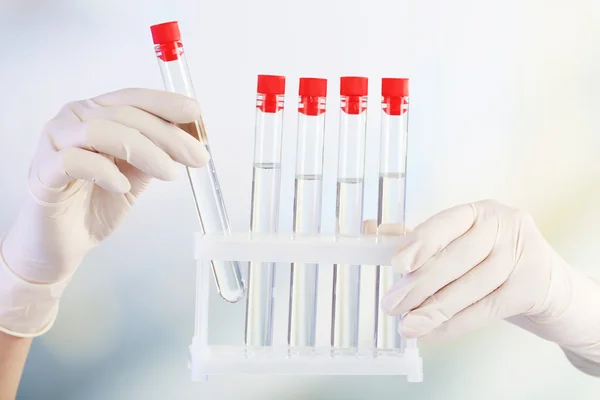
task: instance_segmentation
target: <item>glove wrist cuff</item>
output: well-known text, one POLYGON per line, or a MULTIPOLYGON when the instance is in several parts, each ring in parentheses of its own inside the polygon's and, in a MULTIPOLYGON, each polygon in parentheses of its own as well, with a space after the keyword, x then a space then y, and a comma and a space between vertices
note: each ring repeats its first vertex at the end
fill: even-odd
MULTIPOLYGON (((571 267, 565 265, 565 268, 556 270, 557 274, 553 277, 562 289, 556 291, 551 295, 563 299, 562 305, 548 315, 530 316, 525 317, 534 325, 532 332, 546 339, 554 342, 563 348, 572 362, 580 359, 585 361, 585 365, 595 365, 596 371, 600 372, 600 284, 590 277, 571 267)), ((578 363, 584 365, 583 361, 578 363)))
POLYGON ((70 279, 50 284, 39 284, 26 281, 13 272, 8 266, 0 253, 0 331, 16 337, 35 337, 46 333, 52 326, 58 313, 59 299, 70 279))

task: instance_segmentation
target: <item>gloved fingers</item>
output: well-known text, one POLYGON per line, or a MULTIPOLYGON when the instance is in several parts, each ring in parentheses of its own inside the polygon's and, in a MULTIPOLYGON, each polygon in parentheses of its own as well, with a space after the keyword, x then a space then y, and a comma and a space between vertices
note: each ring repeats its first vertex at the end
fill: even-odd
POLYGON ((195 100, 179 94, 156 90, 139 88, 129 88, 108 93, 90 99, 96 103, 103 106, 132 106, 147 112, 168 121, 175 123, 185 123, 197 120, 201 116, 199 104, 195 100))
POLYGON ((412 320, 401 321, 399 327, 399 332, 404 334, 407 338, 419 337, 420 340, 427 341, 444 341, 453 339, 477 330, 486 326, 498 320, 504 319, 514 315, 518 312, 513 309, 512 304, 509 300, 511 295, 511 289, 503 285, 479 301, 461 311, 435 329, 424 335, 420 336, 425 329, 420 326, 426 326, 428 323, 423 315, 412 320))
POLYGON ((419 336, 426 335, 446 322, 465 309, 492 293, 506 282, 510 274, 509 264, 500 253, 495 252, 461 277, 444 287, 426 300, 416 308, 404 315, 402 319, 402 325, 408 330, 419 336))
POLYGON ((448 209, 435 215, 416 227, 414 230, 406 235, 406 239, 398 249, 396 255, 392 261, 397 272, 402 274, 417 270, 421 267, 432 257, 441 251, 452 242, 466 233, 473 225, 476 219, 475 210, 474 206, 467 204, 448 209))
POLYGON ((409 231, 405 227, 405 223, 383 223, 379 225, 377 232, 379 235, 383 235, 398 236, 403 235, 409 231))
POLYGON ((172 180, 176 178, 178 173, 178 167, 171 157, 138 131, 134 129, 109 120, 97 119, 84 122, 74 122, 56 119, 47 123, 45 131, 50 135, 57 151, 75 147, 108 155, 126 161, 146 173, 161 180, 172 180))
MULTIPOLYGON (((412 265, 403 265, 404 269, 396 269, 400 273, 406 274, 383 296, 381 307, 388 313, 392 315, 401 315, 415 309, 429 298, 448 285, 464 278, 466 274, 488 257, 494 247, 498 231, 498 222, 492 218, 483 220, 478 220, 468 232, 452 242, 441 251, 432 257, 421 267, 415 270, 412 265)), ((495 274, 493 266, 486 266, 483 273, 489 269, 488 274, 495 274)), ((427 237, 423 237, 424 245, 427 246, 427 237)))
POLYGON ((364 220, 363 223, 363 234, 374 234, 395 236, 398 235, 403 235, 406 233, 412 231, 408 228, 405 228, 404 223, 397 223, 387 224, 383 223, 377 226, 377 220, 364 220))
POLYGON ((73 104, 74 110, 82 121, 91 121, 95 119, 109 120, 130 128, 134 129, 144 135, 165 152, 175 161, 187 166, 197 168, 206 164, 210 158, 205 146, 196 138, 174 125, 156 116, 137 108, 128 106, 86 107, 83 103, 73 104))
MULTIPOLYGON (((118 168, 122 174, 126 176, 130 183, 131 187, 129 192, 135 199, 148 187, 152 180, 152 176, 149 175, 123 160, 116 159, 115 162, 118 168)), ((133 202, 134 198, 129 200, 133 202)))
POLYGON ((377 232, 377 221, 375 220, 365 220, 364 222, 363 220, 362 230, 363 234, 376 234, 377 232))
MULTIPOLYGON (((130 189, 130 184, 128 180, 111 160, 100 154, 75 147, 70 147, 62 150, 46 154, 45 158, 40 160, 36 167, 36 173, 40 183, 47 188, 58 189, 65 187, 74 180, 80 179, 95 184, 112 193, 121 194, 127 193, 130 189)), ((33 193, 40 198, 45 195, 42 193, 36 193, 40 188, 32 188, 33 193)))

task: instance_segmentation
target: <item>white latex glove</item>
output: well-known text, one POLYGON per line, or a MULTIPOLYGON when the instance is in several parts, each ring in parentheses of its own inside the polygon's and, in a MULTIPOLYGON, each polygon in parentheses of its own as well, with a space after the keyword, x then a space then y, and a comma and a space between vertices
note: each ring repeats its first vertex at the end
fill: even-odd
POLYGON ((200 118, 200 110, 196 101, 177 94, 145 89, 125 89, 86 100, 69 103, 44 127, 38 149, 31 164, 28 179, 29 192, 16 221, 0 245, 0 312, 0 330, 18 336, 34 336, 46 332, 53 323, 58 307, 58 300, 66 284, 86 254, 114 231, 128 213, 132 205, 153 178, 172 181, 178 174, 178 163, 193 167, 202 167, 210 157, 203 144, 171 123, 186 123, 200 118))
POLYGON ((405 274, 383 298, 381 306, 388 314, 402 316, 399 331, 405 337, 426 340, 446 340, 465 334, 499 319, 514 317, 509 320, 543 338, 559 344, 573 363, 582 370, 591 374, 600 375, 600 284, 568 265, 550 246, 544 239, 530 216, 522 212, 491 201, 484 201, 448 209, 432 217, 401 239, 401 246, 392 262, 398 273, 405 274))

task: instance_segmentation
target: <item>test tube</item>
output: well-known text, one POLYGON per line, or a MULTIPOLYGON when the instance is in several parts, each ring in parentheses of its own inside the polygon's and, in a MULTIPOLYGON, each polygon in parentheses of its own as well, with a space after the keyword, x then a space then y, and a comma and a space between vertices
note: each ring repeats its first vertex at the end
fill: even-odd
MULTIPOLYGON (((272 75, 258 75, 257 91, 254 156, 252 189, 251 218, 251 233, 276 233, 278 228, 280 185, 281 155, 283 124, 283 116, 285 85, 285 77, 272 75)), ((273 318, 273 302, 275 271, 275 263, 268 263, 250 262, 245 330, 245 342, 247 346, 270 346, 272 342, 273 318)))
MULTIPOLYGON (((296 170, 293 229, 295 234, 316 234, 320 232, 322 191, 322 179, 324 155, 324 142, 327 80, 318 78, 300 78, 299 87, 298 122, 296 170)), ((288 331, 288 344, 292 347, 311 347, 315 346, 318 269, 318 264, 303 264, 293 263, 291 268, 288 331)))
MULTIPOLYGON (((403 232, 405 228, 405 185, 407 150, 408 122, 408 78, 382 78, 381 91, 382 95, 380 165, 378 215, 378 224, 384 223, 400 224, 403 232)), ((394 283, 394 274, 392 266, 378 266, 377 268, 375 328, 375 347, 383 349, 398 348, 400 344, 400 338, 397 332, 397 319, 387 315, 382 311, 380 306, 382 298, 394 283)))
MULTIPOLYGON (((174 21, 151 26, 151 31, 158 61, 166 90, 194 98, 195 94, 185 56, 178 23, 174 21)), ((205 166, 198 168, 186 168, 191 189, 200 223, 201 233, 230 233, 230 226, 212 157, 205 166)), ((240 266, 238 262, 212 261, 212 268, 213 274, 220 296, 228 302, 238 302, 243 296, 245 291, 240 266)), ((196 121, 177 126, 202 142, 210 154, 210 149, 203 120, 201 118, 196 121)))
MULTIPOLYGON (((342 77, 340 81, 341 109, 340 113, 337 190, 336 217, 336 235, 341 236, 356 236, 362 234, 363 212, 363 194, 365 161, 368 79, 363 77, 342 77)), ((332 322, 331 343, 333 348, 358 348, 358 330, 360 294, 360 265, 334 265, 332 322)))

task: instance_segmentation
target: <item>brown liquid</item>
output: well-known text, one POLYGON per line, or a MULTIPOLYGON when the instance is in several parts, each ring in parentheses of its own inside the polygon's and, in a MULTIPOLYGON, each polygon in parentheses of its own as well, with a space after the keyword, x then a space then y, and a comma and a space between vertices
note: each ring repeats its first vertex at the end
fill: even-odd
POLYGON ((202 143, 207 144, 207 138, 206 129, 201 116, 198 120, 188 123, 176 124, 179 128, 183 130, 198 140, 202 143))

